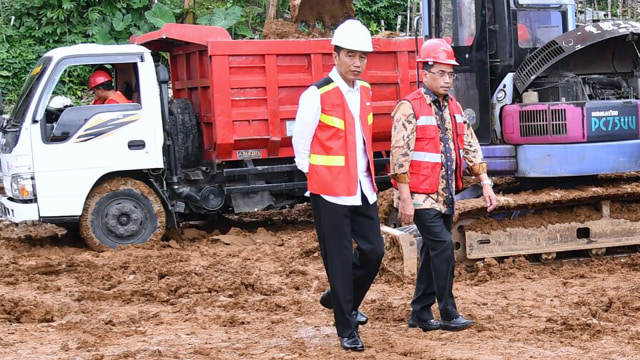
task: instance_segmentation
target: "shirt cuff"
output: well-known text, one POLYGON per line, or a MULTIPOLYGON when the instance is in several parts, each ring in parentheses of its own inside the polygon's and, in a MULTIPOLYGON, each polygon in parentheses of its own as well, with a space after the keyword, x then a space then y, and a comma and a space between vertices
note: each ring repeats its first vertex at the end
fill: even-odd
POLYGON ((482 162, 484 163, 480 163, 469 166, 469 170, 473 176, 477 177, 482 174, 487 173, 487 167, 486 163, 482 162))
POLYGON ((408 172, 404 173, 400 173, 392 174, 390 175, 392 179, 393 179, 398 183, 408 183, 410 177, 408 172))
POLYGON ((309 163, 308 161, 303 161, 297 158, 296 157, 295 161, 297 168, 301 171, 305 173, 308 173, 309 163))

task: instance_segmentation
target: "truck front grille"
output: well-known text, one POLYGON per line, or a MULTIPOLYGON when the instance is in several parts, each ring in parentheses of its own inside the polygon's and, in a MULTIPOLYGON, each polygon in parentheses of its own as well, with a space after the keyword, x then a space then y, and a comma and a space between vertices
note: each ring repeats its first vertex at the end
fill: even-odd
POLYGON ((567 132, 566 109, 537 109, 535 110, 520 110, 519 115, 520 136, 523 137, 557 136, 566 136, 567 132))

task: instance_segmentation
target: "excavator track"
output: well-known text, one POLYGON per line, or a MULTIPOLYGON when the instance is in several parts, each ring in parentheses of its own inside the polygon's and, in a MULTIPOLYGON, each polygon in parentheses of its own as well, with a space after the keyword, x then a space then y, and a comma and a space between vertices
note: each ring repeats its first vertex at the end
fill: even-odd
MULTIPOLYGON (((485 200, 481 198, 461 200, 456 203, 456 214, 452 231, 452 236, 457 262, 471 265, 481 259, 528 255, 533 255, 536 260, 545 263, 554 261, 558 254, 578 250, 586 252, 592 257, 604 256, 608 248, 640 245, 640 179, 635 173, 619 176, 595 177, 588 181, 570 188, 554 187, 523 191, 517 181, 506 181, 504 186, 497 185, 498 207, 491 213, 487 214, 485 200)), ((384 226, 382 231, 388 239, 393 239, 401 248, 405 264, 405 275, 414 275, 421 239, 414 225, 394 229, 384 226)))

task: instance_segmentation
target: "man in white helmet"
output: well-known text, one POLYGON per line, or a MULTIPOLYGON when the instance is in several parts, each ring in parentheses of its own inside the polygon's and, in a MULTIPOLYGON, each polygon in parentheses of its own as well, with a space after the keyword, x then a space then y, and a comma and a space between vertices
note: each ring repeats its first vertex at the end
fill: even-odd
POLYGON ((361 351, 365 348, 358 331, 358 326, 366 323, 368 319, 358 309, 377 273, 384 253, 384 245, 379 229, 372 146, 372 132, 373 122, 371 86, 360 78, 367 62, 367 54, 373 51, 371 34, 358 20, 347 20, 335 30, 331 43, 334 47, 333 57, 335 65, 327 77, 312 85, 301 95, 294 129, 293 142, 297 167, 307 175, 313 213, 321 253, 331 290, 321 294, 320 305, 333 310, 336 328, 342 347, 346 350, 361 351), (353 240, 358 246, 353 249, 353 240))

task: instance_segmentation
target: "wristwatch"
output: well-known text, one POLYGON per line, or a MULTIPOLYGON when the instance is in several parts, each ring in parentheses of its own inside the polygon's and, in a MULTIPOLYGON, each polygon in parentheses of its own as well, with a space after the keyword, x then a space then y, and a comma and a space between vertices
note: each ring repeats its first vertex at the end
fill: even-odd
POLYGON ((484 185, 488 185, 492 187, 493 187, 493 182, 489 177, 489 179, 481 181, 480 183, 484 186, 484 185))

